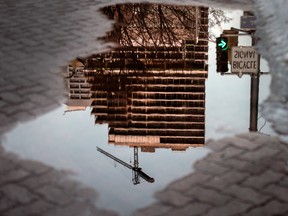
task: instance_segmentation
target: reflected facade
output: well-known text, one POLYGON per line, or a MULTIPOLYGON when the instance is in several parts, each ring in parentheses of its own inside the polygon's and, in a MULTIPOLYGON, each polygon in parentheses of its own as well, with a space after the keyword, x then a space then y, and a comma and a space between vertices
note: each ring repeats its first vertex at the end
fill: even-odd
POLYGON ((120 23, 105 39, 111 40, 120 44, 118 48, 108 53, 94 55, 78 61, 83 63, 83 67, 73 67, 71 64, 68 76, 75 75, 68 79, 72 81, 80 77, 81 85, 72 91, 72 87, 77 85, 70 82, 70 101, 89 101, 91 108, 91 114, 95 115, 95 124, 109 124, 109 143, 116 145, 124 145, 132 147, 140 147, 143 152, 154 152, 156 148, 170 148, 174 150, 184 150, 190 147, 203 146, 205 141, 205 81, 208 75, 208 8, 198 7, 161 6, 152 4, 143 5, 135 4, 115 6, 104 9, 105 13, 120 23), (81 88, 82 84, 89 89, 89 93, 81 88))

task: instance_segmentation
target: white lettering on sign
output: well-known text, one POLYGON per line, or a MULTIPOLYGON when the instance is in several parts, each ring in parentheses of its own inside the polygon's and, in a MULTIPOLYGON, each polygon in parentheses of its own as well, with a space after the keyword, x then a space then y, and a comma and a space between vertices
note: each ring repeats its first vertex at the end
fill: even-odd
POLYGON ((232 47, 232 53, 231 72, 233 73, 246 72, 257 73, 258 71, 258 54, 255 49, 254 47, 232 47))

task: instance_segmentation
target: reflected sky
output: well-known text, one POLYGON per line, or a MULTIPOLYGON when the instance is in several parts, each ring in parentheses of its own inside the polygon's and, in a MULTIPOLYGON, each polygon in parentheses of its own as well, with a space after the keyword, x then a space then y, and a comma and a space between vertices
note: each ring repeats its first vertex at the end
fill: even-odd
MULTIPOLYGON (((95 117, 92 113, 92 108, 88 107, 82 111, 64 113, 67 109, 65 104, 57 110, 42 116, 31 122, 21 124, 12 131, 6 135, 5 149, 15 152, 24 158, 38 160, 57 168, 71 170, 75 173, 72 177, 94 188, 100 195, 97 204, 100 207, 110 208, 125 215, 138 208, 152 203, 154 193, 163 188, 170 182, 192 171, 192 164, 210 151, 202 147, 188 149, 184 152, 177 152, 170 149, 156 149, 155 153, 139 152, 139 162, 142 169, 156 180, 152 185, 144 181, 136 187, 132 183, 132 171, 114 162, 97 151, 96 145, 131 165, 133 161, 133 148, 108 144, 109 131, 108 124, 95 124, 95 117)), ((222 76, 215 72, 215 43, 209 43, 208 78, 206 82, 206 122, 205 139, 215 139, 248 131, 249 124, 250 76, 244 76, 240 79, 236 76, 222 76)), ((260 82, 260 103, 267 97, 270 80, 270 76, 262 76, 260 82)), ((234 11, 229 14, 233 19, 229 26, 239 27, 239 21, 242 11, 234 11)), ((250 38, 241 38, 239 43, 250 45, 250 38)), ((268 124, 261 131, 268 134, 273 133, 268 124)), ((219 35, 220 29, 214 28, 215 34, 219 35)), ((264 124, 264 120, 260 118, 259 125, 264 124)), ((263 71, 268 71, 267 66, 263 65, 263 71)))

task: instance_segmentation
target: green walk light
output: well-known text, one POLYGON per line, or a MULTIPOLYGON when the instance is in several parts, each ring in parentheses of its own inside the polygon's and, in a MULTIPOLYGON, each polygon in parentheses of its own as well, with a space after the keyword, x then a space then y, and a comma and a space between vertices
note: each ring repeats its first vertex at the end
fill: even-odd
POLYGON ((228 39, 225 37, 219 37, 221 38, 216 38, 218 39, 217 42, 217 46, 223 51, 229 50, 228 49, 228 39))

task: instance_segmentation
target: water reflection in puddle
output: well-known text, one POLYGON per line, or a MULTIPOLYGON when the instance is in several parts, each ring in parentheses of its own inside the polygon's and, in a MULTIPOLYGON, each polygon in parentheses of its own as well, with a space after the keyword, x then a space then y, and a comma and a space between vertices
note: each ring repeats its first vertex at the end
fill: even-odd
MULTIPOLYGON (((100 194, 97 206, 112 209, 125 215, 152 202, 154 193, 163 188, 170 182, 191 172, 193 163, 209 152, 204 146, 205 140, 247 131, 249 124, 249 101, 250 81, 248 76, 240 79, 235 76, 221 76, 215 72, 215 43, 208 43, 208 14, 205 8, 188 8, 152 5, 145 5, 144 9, 138 5, 134 7, 123 6, 106 8, 106 14, 121 21, 114 32, 107 37, 122 45, 112 52, 104 54, 96 54, 87 59, 82 57, 70 63, 66 77, 69 88, 69 99, 64 106, 32 122, 19 126, 7 136, 6 148, 24 157, 42 161, 54 167, 72 170, 76 173, 75 178, 95 189, 100 194), (139 173, 129 166, 141 168, 156 181, 151 184, 144 180, 139 173), (96 150, 97 146, 125 162, 126 166, 108 157, 96 150), (136 186, 132 183, 137 181, 138 177, 141 183, 136 186), (206 82, 209 66, 209 77, 206 82)), ((270 79, 268 76, 261 78, 260 101, 267 96, 270 79)), ((237 11, 230 14, 237 18, 241 12, 237 11)), ((249 39, 241 39, 241 44, 250 43, 249 39)), ((267 125, 262 132, 272 133, 267 125)), ((233 20, 233 26, 237 28, 237 21, 233 20)))

